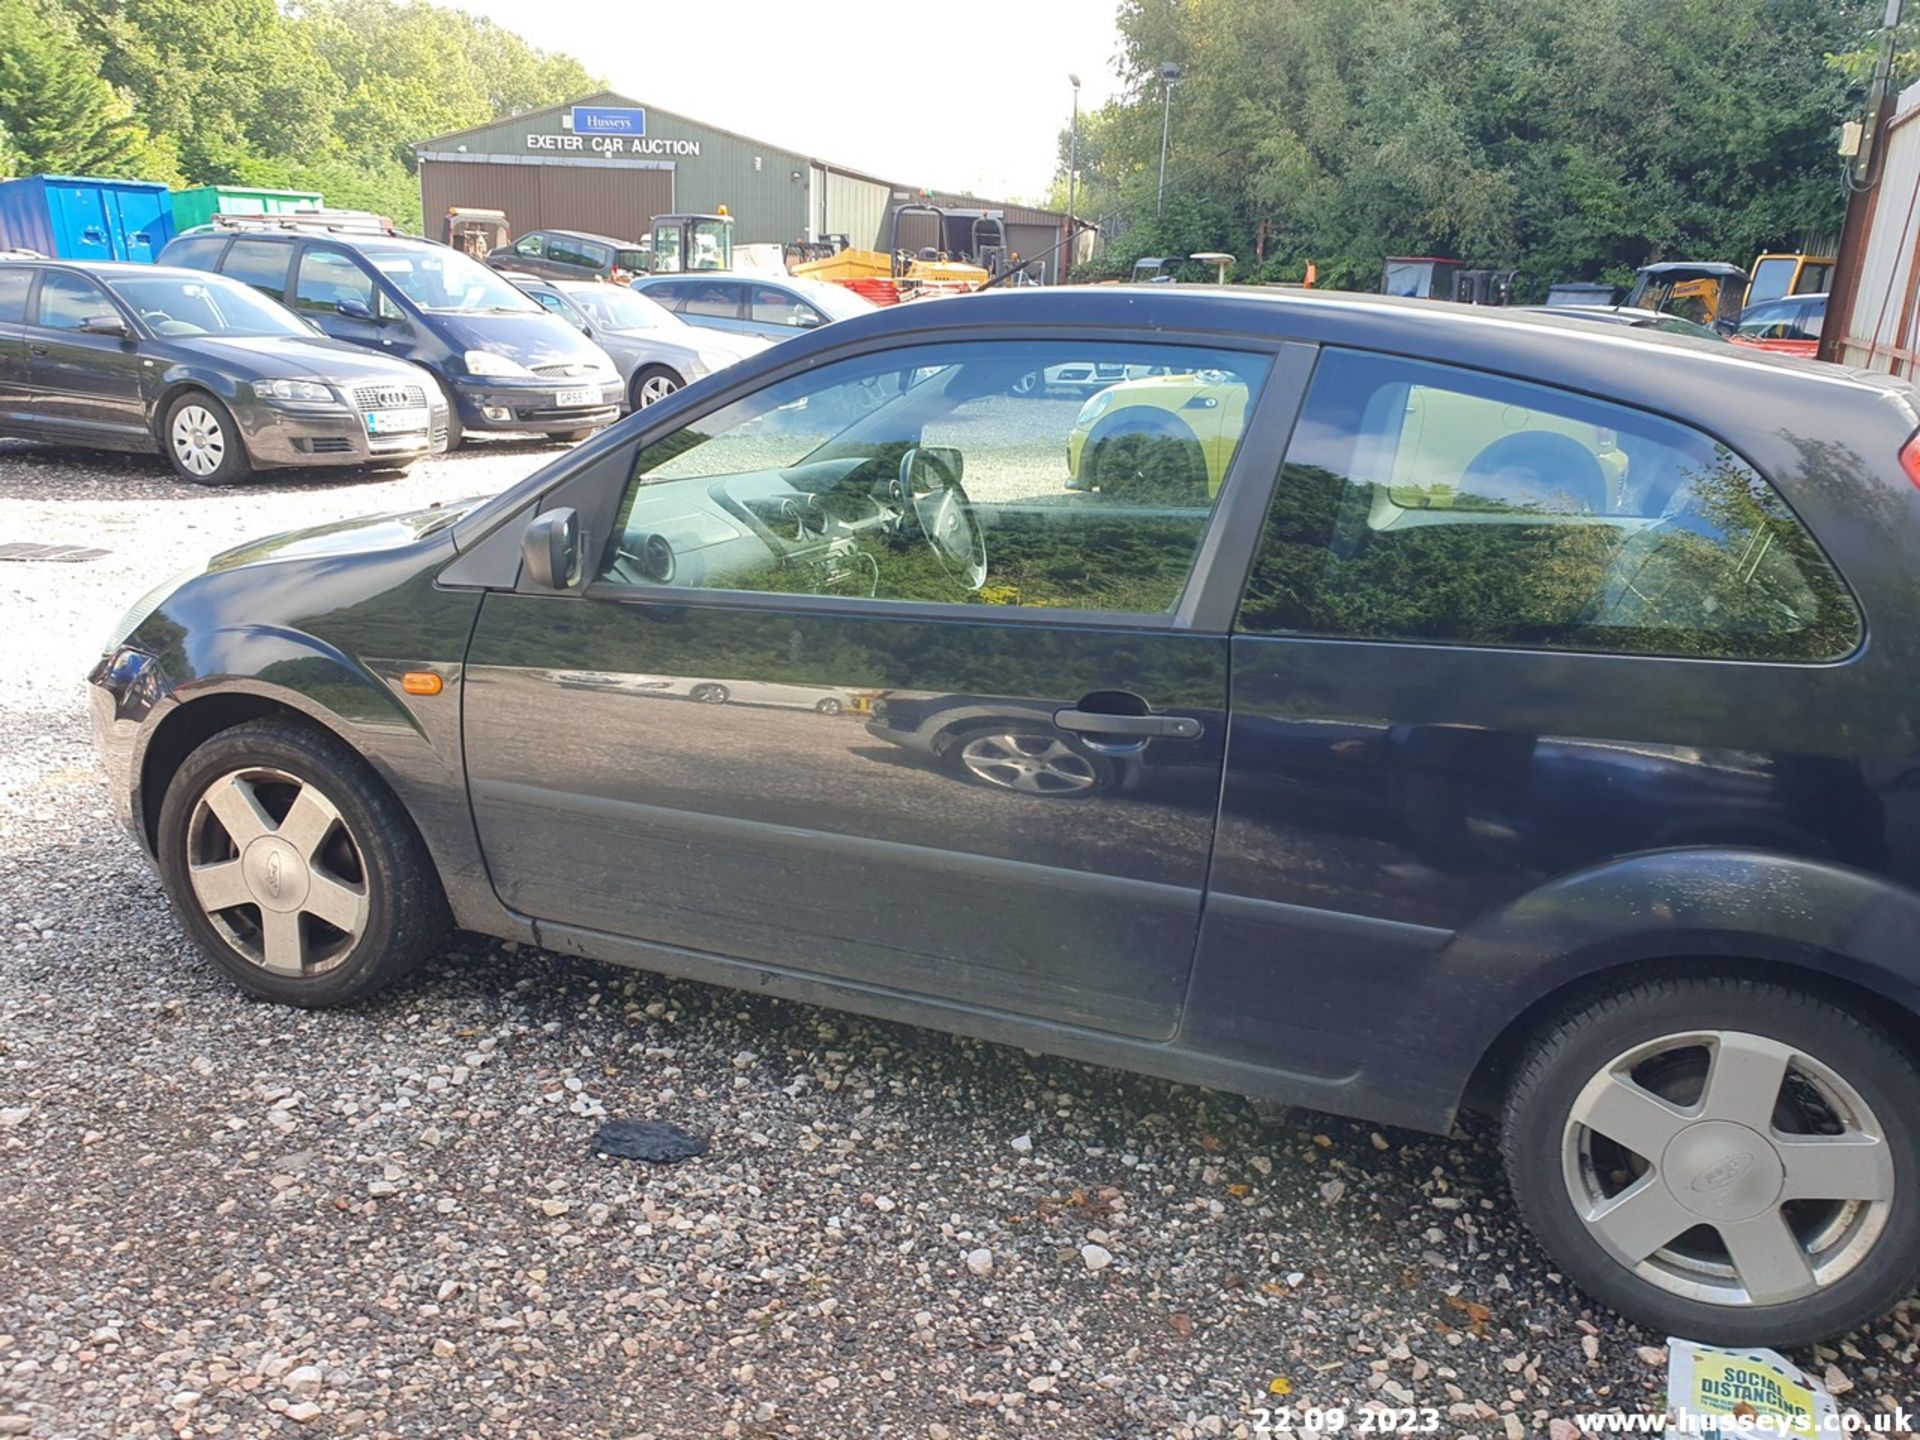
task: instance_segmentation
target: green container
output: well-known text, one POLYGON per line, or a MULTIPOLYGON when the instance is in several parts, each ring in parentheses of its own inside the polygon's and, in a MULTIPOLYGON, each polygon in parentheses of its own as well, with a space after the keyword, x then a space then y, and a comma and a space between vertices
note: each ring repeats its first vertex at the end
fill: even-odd
POLYGON ((284 214, 300 209, 319 208, 322 204, 321 193, 228 186, 202 186, 175 192, 173 199, 176 233, 192 227, 207 224, 215 214, 284 214))

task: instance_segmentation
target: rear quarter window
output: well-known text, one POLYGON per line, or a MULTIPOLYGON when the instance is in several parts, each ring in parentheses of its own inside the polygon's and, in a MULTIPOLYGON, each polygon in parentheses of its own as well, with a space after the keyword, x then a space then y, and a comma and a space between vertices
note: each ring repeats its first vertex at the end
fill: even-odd
POLYGON ((1261 539, 1241 608, 1240 629, 1255 633, 1756 660, 1821 661, 1843 658, 1858 646, 1862 627, 1854 602, 1812 536, 1766 480, 1722 444, 1672 421, 1551 388, 1417 362, 1330 350, 1316 373, 1261 539))
POLYGON ((221 266, 222 272, 231 278, 249 284, 278 300, 284 300, 293 246, 274 240, 235 239, 221 266))
POLYGON ((217 234, 191 236, 178 240, 167 247, 162 257, 162 263, 190 268, 213 270, 217 268, 221 252, 228 242, 229 236, 217 234))

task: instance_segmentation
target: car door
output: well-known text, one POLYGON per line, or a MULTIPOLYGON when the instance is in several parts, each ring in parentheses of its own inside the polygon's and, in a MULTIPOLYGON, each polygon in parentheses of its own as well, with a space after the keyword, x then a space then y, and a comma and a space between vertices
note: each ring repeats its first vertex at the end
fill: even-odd
POLYGON ((36 271, 28 266, 12 263, 0 263, 0 419, 17 420, 29 411, 30 390, 25 326, 28 298, 36 271))
POLYGON ((32 407, 44 425, 64 431, 117 439, 147 435, 138 343, 130 334, 89 333, 83 326, 101 319, 129 324, 119 307, 93 279, 73 271, 50 269, 42 271, 26 331, 32 407))
POLYGON ((1461 1044, 1459 1015, 1478 1009, 1506 1018, 1515 980, 1581 942, 1583 910, 1607 911, 1607 861, 1691 846, 1753 846, 1875 869, 1886 830, 1880 804, 1850 757, 1861 741, 1828 721, 1862 618, 1815 541, 1761 474, 1713 437, 1676 421, 1569 390, 1389 355, 1330 349, 1321 356, 1255 555, 1233 638, 1230 754, 1188 1025, 1195 1044, 1234 1059, 1273 1058, 1328 1083, 1386 1082, 1396 1069, 1461 1044), (1439 963, 1457 938, 1498 917, 1505 944, 1439 963), (1780 753, 1799 716, 1797 753, 1780 753))
POLYGON ((354 255, 340 246, 311 242, 302 248, 294 275, 292 308, 331 337, 409 359, 417 337, 412 324, 369 269, 354 255))
POLYGON ((1189 978, 1221 773, 1228 657, 1225 623, 1200 624, 1209 587, 1227 584, 1227 612, 1245 560, 1200 564, 1249 538, 1306 365, 1300 347, 1183 345, 1105 338, 926 344, 824 363, 756 388, 696 417, 638 430, 635 442, 560 487, 595 537, 584 591, 556 595, 532 582, 484 598, 468 657, 463 708, 471 800, 490 875, 505 903, 538 920, 551 941, 590 931, 996 1011, 1155 1039, 1173 1034, 1189 978), (1249 435, 1217 500, 1188 448, 1170 439, 1159 456, 1162 488, 1121 498, 1070 493, 1065 459, 1082 401, 1010 394, 1020 374, 1083 351, 1238 379, 1258 401, 1249 435))

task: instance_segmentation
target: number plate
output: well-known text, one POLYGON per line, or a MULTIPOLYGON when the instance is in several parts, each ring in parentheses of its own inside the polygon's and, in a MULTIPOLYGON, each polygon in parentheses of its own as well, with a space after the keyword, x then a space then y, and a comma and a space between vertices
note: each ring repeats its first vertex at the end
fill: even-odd
POLYGON ((555 405, 562 408, 571 407, 597 406, 601 403, 600 392, 597 387, 559 390, 555 397, 555 405))
POLYGON ((369 434, 383 434, 424 431, 429 427, 430 413, 428 407, 414 407, 405 409, 364 412, 365 427, 369 434))

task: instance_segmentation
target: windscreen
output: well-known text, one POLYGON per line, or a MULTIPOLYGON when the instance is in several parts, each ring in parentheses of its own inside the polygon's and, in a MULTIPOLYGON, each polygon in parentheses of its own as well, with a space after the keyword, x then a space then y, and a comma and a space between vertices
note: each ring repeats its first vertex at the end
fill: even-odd
POLYGON ((156 335, 180 337, 206 335, 232 337, 311 336, 313 332, 294 315, 248 286, 210 276, 189 278, 154 275, 110 280, 110 288, 139 315, 143 323, 156 335))
POLYGON ((564 291, 568 299, 591 318, 595 324, 609 331, 630 332, 684 326, 684 322, 656 302, 625 288, 605 285, 567 286, 564 291))
POLYGON ((423 310, 442 312, 527 312, 540 310, 530 298, 492 270, 460 252, 443 248, 366 246, 362 252, 371 263, 423 310))

